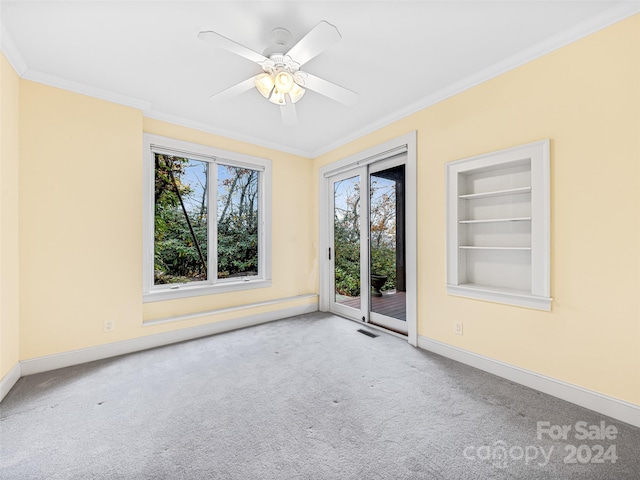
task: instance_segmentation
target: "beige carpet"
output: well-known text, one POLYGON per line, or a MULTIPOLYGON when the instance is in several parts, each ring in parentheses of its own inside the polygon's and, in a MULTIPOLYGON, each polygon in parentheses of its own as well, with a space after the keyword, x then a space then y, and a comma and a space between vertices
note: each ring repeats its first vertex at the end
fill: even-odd
POLYGON ((640 476, 640 430, 606 417, 415 348, 398 338, 384 334, 374 339, 357 332, 361 325, 331 315, 317 313, 125 356, 22 378, 0 406, 1 479, 311 479, 390 479, 580 479, 637 480, 640 476), (537 438, 537 421, 557 425, 600 425, 601 420, 617 429, 616 440, 552 440, 547 433, 537 438), (577 463, 564 463, 574 446, 577 463), (613 446, 618 459, 603 458, 613 446))

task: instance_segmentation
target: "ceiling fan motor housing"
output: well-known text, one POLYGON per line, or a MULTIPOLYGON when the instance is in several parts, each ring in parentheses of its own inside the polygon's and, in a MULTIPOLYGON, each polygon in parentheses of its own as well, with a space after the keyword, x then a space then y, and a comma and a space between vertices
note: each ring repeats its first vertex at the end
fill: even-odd
POLYGON ((264 50, 263 55, 269 58, 274 55, 282 55, 289 49, 284 47, 288 45, 291 40, 292 36, 288 30, 284 28, 279 27, 275 28, 271 32, 271 38, 273 45, 269 46, 264 50))
POLYGON ((279 54, 272 54, 268 60, 261 63, 261 65, 266 73, 275 73, 282 70, 285 70, 292 74, 298 71, 301 66, 290 57, 285 55, 279 54))

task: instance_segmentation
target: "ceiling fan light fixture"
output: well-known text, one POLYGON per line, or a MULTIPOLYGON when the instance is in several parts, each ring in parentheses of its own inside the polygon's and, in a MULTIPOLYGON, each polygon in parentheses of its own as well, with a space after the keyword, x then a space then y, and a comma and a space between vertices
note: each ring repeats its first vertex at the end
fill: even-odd
POLYGON ((294 103, 294 104, 299 101, 306 92, 306 90, 298 85, 295 82, 292 88, 289 93, 290 98, 292 103, 294 103))
POLYGON ((286 105, 285 94, 280 92, 276 89, 274 89, 273 93, 269 99, 270 102, 280 106, 286 105))
POLYGON ((275 76, 275 87, 279 93, 289 93, 292 89, 295 84, 293 76, 289 72, 285 71, 279 71, 275 76))
POLYGON ((210 97, 211 99, 230 97, 256 88, 269 102, 284 108, 280 109, 283 125, 294 125, 297 121, 295 105, 309 89, 326 97, 349 106, 353 105, 357 99, 357 93, 313 75, 300 71, 300 68, 310 60, 340 40, 341 36, 337 28, 325 21, 321 21, 291 48, 286 47, 292 35, 286 29, 278 28, 273 31, 274 46, 270 47, 262 55, 214 31, 203 31, 198 34, 198 38, 211 44, 252 61, 262 68, 262 72, 247 79, 210 97))
POLYGON ((265 98, 269 98, 273 90, 275 85, 273 77, 267 73, 263 73, 255 76, 255 84, 256 88, 265 98))

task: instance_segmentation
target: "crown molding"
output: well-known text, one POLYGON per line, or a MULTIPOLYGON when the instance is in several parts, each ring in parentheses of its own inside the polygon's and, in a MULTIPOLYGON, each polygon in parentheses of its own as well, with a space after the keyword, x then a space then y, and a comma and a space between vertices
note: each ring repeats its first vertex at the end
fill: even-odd
POLYGON ((14 69, 20 78, 51 86, 111 102, 139 109, 144 111, 150 108, 151 104, 150 102, 109 91, 78 82, 73 81, 35 70, 30 68, 15 44, 8 30, 2 21, 0 21, 0 49, 14 69))
POLYGON ((545 55, 640 12, 640 0, 631 0, 622 2, 605 10, 598 15, 590 18, 529 48, 477 72, 453 84, 373 122, 333 142, 311 152, 311 158, 315 158, 343 146, 364 136, 427 108, 500 75, 545 55))
POLYGON ((338 139, 317 149, 304 150, 215 127, 206 123, 188 119, 152 109, 150 102, 105 90, 31 69, 22 56, 4 25, 0 22, 0 48, 17 73, 21 78, 142 110, 146 117, 155 119, 223 136, 232 139, 308 158, 315 158, 440 102, 502 74, 640 12, 640 0, 625 0, 582 22, 569 29, 500 62, 479 71, 454 84, 381 118, 338 139))
POLYGON ((3 53, 17 74, 21 77, 28 71, 29 67, 15 44, 9 32, 2 21, 0 19, 0 49, 3 53))
POLYGON ((210 125, 206 123, 192 120, 166 113, 149 109, 144 112, 144 117, 166 122, 176 125, 201 131, 217 135, 234 140, 295 155, 309 159, 312 158, 309 151, 293 148, 289 146, 273 142, 269 142, 257 137, 239 134, 235 132, 210 125))
POLYGON ((151 107, 151 103, 147 101, 113 92, 63 78, 46 73, 34 70, 29 68, 21 77, 26 80, 28 80, 80 94, 145 111, 151 107))

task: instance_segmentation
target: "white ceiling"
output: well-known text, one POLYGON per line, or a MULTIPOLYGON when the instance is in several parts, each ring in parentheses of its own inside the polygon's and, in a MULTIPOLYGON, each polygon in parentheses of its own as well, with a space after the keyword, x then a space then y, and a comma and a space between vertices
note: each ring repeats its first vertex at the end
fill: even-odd
POLYGON ((638 1, 375 1, 278 1, 274 2, 164 1, 1 1, 2 49, 22 77, 143 108, 146 115, 309 157, 311 158, 457 92, 623 18, 640 10, 638 1), (278 108, 252 90, 230 100, 210 101, 209 96, 262 71, 256 64, 197 39, 197 32, 211 29, 260 53, 270 44, 269 32, 277 26, 289 29, 295 43, 323 19, 336 26, 342 34, 342 40, 306 64, 304 70, 360 93, 358 103, 350 108, 310 91, 297 105, 298 125, 283 127, 278 108))

